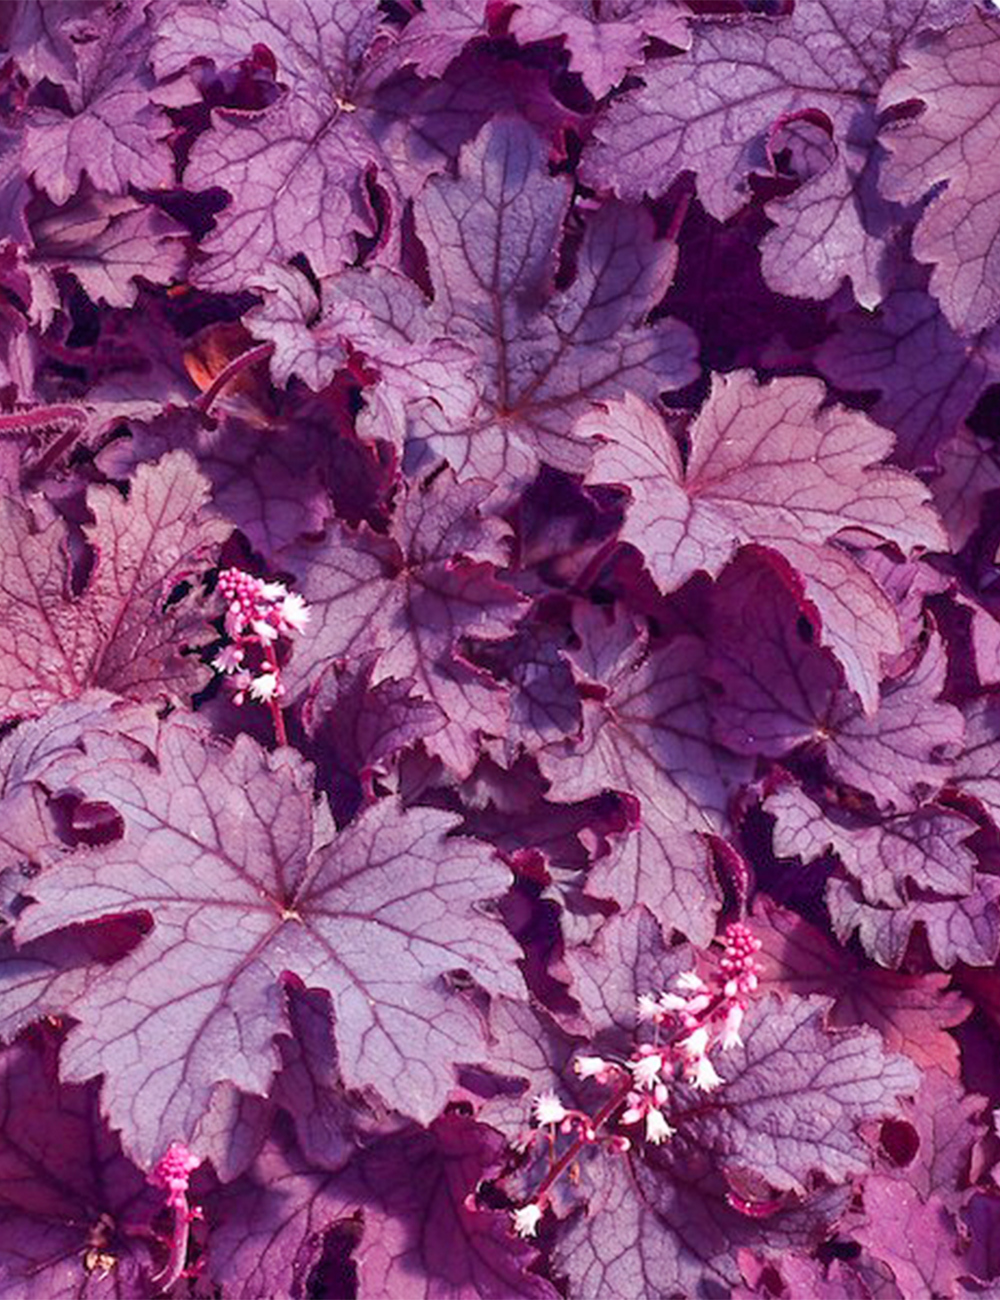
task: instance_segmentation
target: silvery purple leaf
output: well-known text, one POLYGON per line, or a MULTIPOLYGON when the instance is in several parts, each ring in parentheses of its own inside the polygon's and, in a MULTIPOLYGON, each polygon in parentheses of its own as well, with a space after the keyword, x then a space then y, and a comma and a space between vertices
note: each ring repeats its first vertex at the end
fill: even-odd
POLYGON ((83 1079, 105 1072, 104 1106, 122 1128, 127 1146, 151 1162, 176 1138, 195 1131, 216 1083, 228 1081, 248 1093, 266 1093, 279 1062, 273 1036, 286 1030, 277 981, 286 969, 332 997, 347 1086, 372 1088, 403 1111, 427 1117, 444 1101, 455 1045, 482 1042, 482 1026, 471 1003, 448 991, 443 976, 460 967, 496 991, 517 995, 521 978, 512 964, 517 948, 496 921, 474 909, 506 887, 510 875, 475 841, 450 841, 446 857, 439 848, 454 819, 427 808, 403 813, 389 800, 379 804, 310 859, 312 811, 307 768, 286 749, 269 758, 245 736, 229 752, 190 724, 166 724, 137 787, 134 761, 107 755, 98 735, 89 752, 62 764, 61 783, 113 806, 124 820, 124 838, 50 866, 32 889, 37 902, 18 922, 22 941, 124 911, 147 911, 154 928, 128 958, 103 972, 70 1008, 79 1024, 64 1048, 64 1076, 83 1079))

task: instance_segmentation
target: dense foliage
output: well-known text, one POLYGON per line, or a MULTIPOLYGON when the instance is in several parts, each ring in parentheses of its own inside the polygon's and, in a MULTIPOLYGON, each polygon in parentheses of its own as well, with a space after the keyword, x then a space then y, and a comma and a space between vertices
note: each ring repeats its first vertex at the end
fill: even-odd
POLYGON ((5 1300, 306 1297, 373 1300, 829 1300, 994 1296, 1000 1281, 1000 1145, 1000 695, 1000 15, 970 0, 13 0, 0 10, 0 1282, 5 1300))

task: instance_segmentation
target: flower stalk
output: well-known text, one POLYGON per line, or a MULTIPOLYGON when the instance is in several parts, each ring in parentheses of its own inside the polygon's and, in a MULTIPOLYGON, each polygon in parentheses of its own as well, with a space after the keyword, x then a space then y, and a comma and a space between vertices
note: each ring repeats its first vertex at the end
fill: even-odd
POLYGON ((760 981, 756 955, 762 945, 742 922, 728 925, 723 940, 723 956, 708 983, 692 970, 677 977, 671 990, 638 998, 638 1018, 654 1023, 654 1042, 637 1044, 628 1061, 617 1061, 592 1055, 578 1055, 573 1066, 578 1076, 612 1088, 611 1094, 593 1115, 565 1107, 554 1092, 541 1093, 534 1101, 534 1119, 547 1134, 550 1148, 550 1166, 530 1201, 512 1212, 514 1231, 523 1236, 535 1236, 553 1186, 588 1146, 600 1143, 617 1155, 631 1150, 638 1127, 643 1142, 659 1147, 677 1132, 665 1112, 669 1108, 672 1086, 680 1079, 706 1094, 724 1083, 709 1055, 716 1049, 726 1052, 741 1043, 739 1032, 749 1001, 760 981), (558 1157, 554 1154, 556 1129, 564 1134, 575 1132, 575 1138, 558 1157), (632 1136, 616 1131, 621 1128, 632 1130, 632 1136))

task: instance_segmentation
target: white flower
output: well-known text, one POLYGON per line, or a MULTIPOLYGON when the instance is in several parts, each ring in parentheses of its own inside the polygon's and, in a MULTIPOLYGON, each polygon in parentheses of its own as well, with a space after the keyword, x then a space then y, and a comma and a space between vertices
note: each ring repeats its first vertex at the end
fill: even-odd
POLYGON ((637 1004, 637 1011, 639 1020, 653 1019, 660 1014, 661 1008, 659 1001, 653 994, 643 994, 638 997, 637 1004))
POLYGON ((523 1237, 536 1236, 538 1225, 542 1217, 542 1208, 536 1203, 531 1203, 514 1211, 512 1215, 514 1230, 523 1237))
POLYGON ((647 1141, 658 1145, 663 1141, 673 1136, 676 1130, 667 1122, 660 1110, 654 1108, 648 1111, 645 1122, 645 1134, 647 1141))
POLYGON ((693 971, 684 972, 677 976, 675 981, 677 988, 687 992, 700 993, 706 990, 706 986, 703 980, 693 971))
POLYGON ((276 581, 274 582, 261 582, 258 588, 259 595, 263 600, 274 603, 282 600, 288 596, 288 588, 281 582, 276 581))
POLYGON ((559 1124, 569 1114, 554 1092, 547 1091, 538 1095, 534 1101, 533 1113, 537 1121, 542 1125, 551 1124, 559 1124))
POLYGON ((727 1051, 736 1046, 743 1046, 739 1031, 744 1017, 744 1009, 736 1004, 729 1008, 720 1040, 722 1050, 727 1051))
POLYGON ((630 1066, 636 1085, 641 1088, 652 1089, 656 1083, 660 1072, 663 1066, 663 1058, 660 1054, 654 1053, 643 1057, 636 1061, 631 1062, 630 1066))
POLYGON ((689 1078, 694 1087, 707 1091, 714 1089, 721 1085, 724 1081, 717 1073, 708 1056, 703 1056, 695 1062, 689 1070, 689 1078))
POLYGON ((292 632, 303 633, 311 615, 301 594, 294 592, 285 595, 278 608, 279 621, 282 631, 287 633, 292 632))
POLYGON ((260 639, 262 643, 267 644, 276 640, 278 635, 277 629, 270 623, 262 619, 256 619, 251 622, 251 627, 253 631, 260 639))
POLYGON ((672 993, 662 993, 659 999, 659 1007, 662 1012, 679 1012, 685 1010, 688 1004, 688 999, 680 994, 672 993))
POLYGON ((253 679, 249 689, 251 697, 261 702, 268 702, 275 697, 278 691, 278 678, 275 672, 266 672, 253 679))
POLYGON ((709 1036, 706 1026, 700 1026, 678 1044, 679 1048, 684 1054, 693 1059, 703 1058, 707 1049, 709 1036))
POLYGON ((213 668, 220 673, 232 673, 238 670, 244 658, 244 650, 237 645, 231 644, 223 647, 212 661, 213 668))
POLYGON ((573 1067, 576 1074, 582 1079, 600 1076, 609 1069, 609 1063, 598 1056, 579 1056, 575 1058, 573 1067))

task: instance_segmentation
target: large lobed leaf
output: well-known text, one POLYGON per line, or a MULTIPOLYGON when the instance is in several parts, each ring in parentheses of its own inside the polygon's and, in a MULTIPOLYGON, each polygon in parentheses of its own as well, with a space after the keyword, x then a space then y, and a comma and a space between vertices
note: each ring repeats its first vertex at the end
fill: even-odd
POLYGON ((652 410, 632 396, 588 416, 576 426, 576 435, 600 437, 590 481, 627 485, 632 498, 621 536, 640 548, 658 585, 670 592, 699 570, 717 576, 742 543, 756 542, 782 553, 800 574, 806 598, 820 614, 822 639, 840 656, 852 686, 872 710, 886 625, 884 599, 836 541, 847 529, 894 542, 907 553, 918 547, 940 548, 947 545, 924 488, 915 478, 879 465, 892 449, 889 435, 860 413, 821 405, 825 393, 816 381, 804 378, 779 379, 760 387, 747 371, 714 379, 711 393, 690 430, 690 455, 684 464, 675 435, 652 410))
POLYGON ((382 802, 310 858, 312 815, 308 770, 289 750, 269 757, 245 736, 228 752, 190 723, 163 724, 154 754, 143 764, 98 732, 87 739, 87 753, 48 770, 46 780, 111 804, 125 821, 121 840, 57 862, 32 886, 37 903, 22 915, 18 932, 22 941, 122 912, 148 912, 153 930, 131 955, 97 976, 71 1006, 78 1025, 65 1044, 64 1077, 83 1080, 104 1072, 103 1106, 131 1150, 147 1163, 159 1156, 172 1139, 190 1138, 218 1084, 227 1081, 250 1093, 266 1093, 278 1064, 275 1037, 286 1025, 278 983, 286 970, 331 995, 346 1084, 372 1088, 406 1113, 428 1120, 445 1099, 456 1054, 475 1055, 483 1030, 472 1004, 447 989, 445 974, 461 968, 496 991, 517 994, 514 941, 477 906, 503 890, 510 876, 482 846, 467 840, 441 841, 454 819, 427 808, 402 813, 392 801, 382 802))

